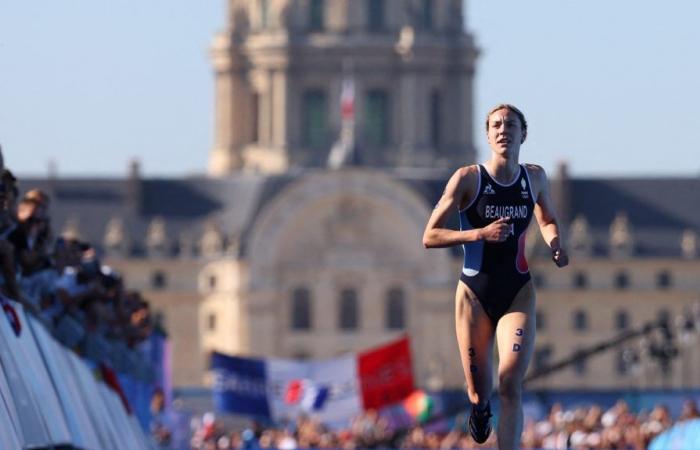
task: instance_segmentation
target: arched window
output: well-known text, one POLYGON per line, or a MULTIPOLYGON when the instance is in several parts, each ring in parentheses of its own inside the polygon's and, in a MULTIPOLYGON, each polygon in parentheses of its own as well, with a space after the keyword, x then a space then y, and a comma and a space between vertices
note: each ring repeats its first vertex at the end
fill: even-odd
POLYGON ((302 120, 302 141, 305 146, 316 149, 324 146, 327 142, 327 127, 328 113, 326 92, 320 89, 309 89, 303 93, 301 114, 302 120))
POLYGON ((372 31, 382 31, 385 27, 385 0, 367 0, 367 21, 368 29, 372 31))
POLYGON ((389 143, 390 129, 390 117, 389 96, 386 90, 382 89, 372 89, 367 91, 365 103, 365 133, 368 144, 375 146, 381 146, 389 143))
POLYGON ((421 20, 423 28, 429 30, 433 28, 433 0, 423 0, 422 3, 421 20))
POLYGON ((309 290, 304 287, 298 287, 292 291, 291 314, 291 328, 294 330, 307 330, 311 329, 312 318, 311 305, 311 296, 309 290))
POLYGON ((392 287, 387 293, 385 305, 385 324, 387 329, 392 330, 400 330, 405 328, 405 306, 404 293, 402 289, 398 287, 392 287))
POLYGON ((324 0, 311 0, 309 7, 309 27, 311 30, 318 31, 324 29, 324 0))
POLYGON ((341 330, 354 330, 358 328, 359 324, 358 303, 357 294, 355 290, 350 288, 345 288, 340 291, 338 325, 341 330))

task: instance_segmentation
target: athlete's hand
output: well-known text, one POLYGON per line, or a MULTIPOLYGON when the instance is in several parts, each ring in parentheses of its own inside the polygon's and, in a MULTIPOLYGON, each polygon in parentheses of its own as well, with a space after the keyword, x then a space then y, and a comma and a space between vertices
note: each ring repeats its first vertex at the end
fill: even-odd
POLYGON ((557 266, 561 268, 566 266, 569 262, 568 254, 566 252, 564 248, 559 247, 552 249, 552 259, 557 266))
POLYGON ((488 242, 504 242, 511 233, 512 226, 508 222, 510 221, 510 217, 501 217, 480 230, 482 239, 488 242))

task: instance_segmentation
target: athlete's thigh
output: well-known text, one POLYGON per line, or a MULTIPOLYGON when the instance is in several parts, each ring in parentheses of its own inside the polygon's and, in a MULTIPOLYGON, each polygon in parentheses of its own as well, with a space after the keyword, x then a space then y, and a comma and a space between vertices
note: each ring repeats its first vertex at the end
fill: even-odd
POLYGON ((457 288, 455 306, 456 331, 465 378, 470 392, 489 397, 492 387, 493 348, 495 329, 492 322, 473 293, 464 283, 460 281, 457 288))
POLYGON ((535 322, 535 292, 531 281, 528 281, 517 294, 511 306, 498 323, 496 333, 499 357, 499 365, 498 369, 499 377, 505 374, 523 379, 534 349, 536 331, 535 322))

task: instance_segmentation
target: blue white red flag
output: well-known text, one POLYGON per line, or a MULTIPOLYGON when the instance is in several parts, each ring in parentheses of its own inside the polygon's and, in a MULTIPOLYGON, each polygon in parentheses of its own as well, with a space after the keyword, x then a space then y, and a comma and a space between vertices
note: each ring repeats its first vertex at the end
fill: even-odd
POLYGON ((340 100, 341 112, 341 118, 344 120, 353 120, 355 115, 355 90, 354 83, 353 79, 348 77, 343 80, 342 84, 340 100))
POLYGON ((338 358, 315 361, 297 361, 273 358, 265 359, 244 358, 212 353, 211 368, 214 375, 214 402, 218 411, 267 418, 277 422, 294 419, 302 414, 313 417, 327 424, 343 424, 366 409, 379 407, 402 400, 414 390, 409 344, 407 337, 390 344, 359 354, 351 354, 338 358))

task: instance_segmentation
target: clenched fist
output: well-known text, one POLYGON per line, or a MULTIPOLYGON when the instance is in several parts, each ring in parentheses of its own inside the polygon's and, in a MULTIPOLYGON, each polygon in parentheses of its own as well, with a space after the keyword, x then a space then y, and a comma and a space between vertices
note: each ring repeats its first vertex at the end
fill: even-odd
POLYGON ((568 265, 569 259, 565 249, 559 247, 552 249, 552 259, 557 266, 561 268, 568 265))
POLYGON ((512 233, 512 225, 508 223, 510 221, 510 217, 501 217, 480 230, 482 239, 488 242, 503 242, 507 239, 508 235, 512 233))

